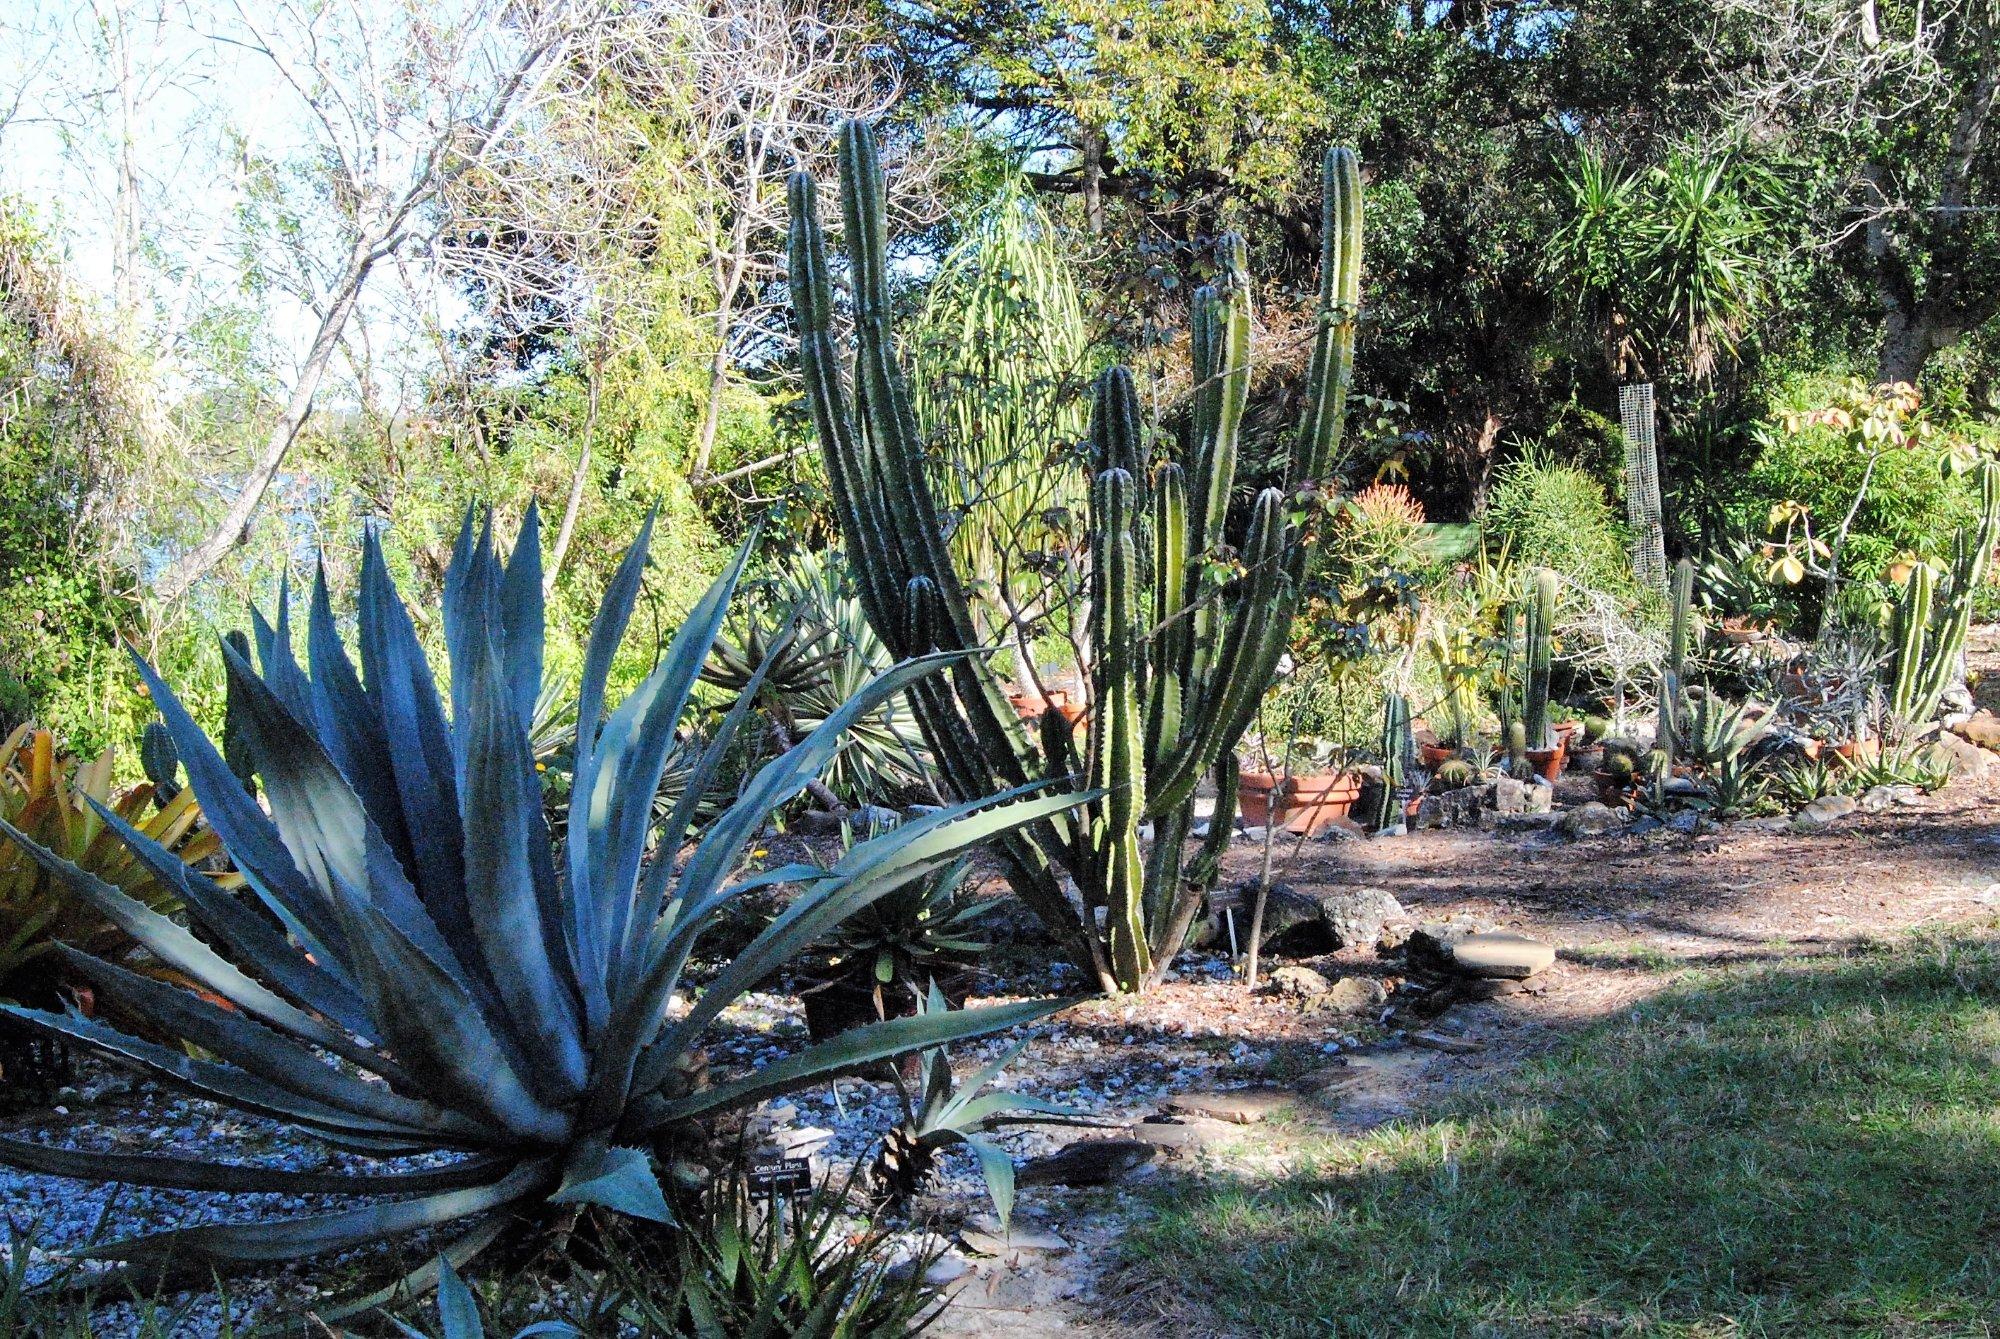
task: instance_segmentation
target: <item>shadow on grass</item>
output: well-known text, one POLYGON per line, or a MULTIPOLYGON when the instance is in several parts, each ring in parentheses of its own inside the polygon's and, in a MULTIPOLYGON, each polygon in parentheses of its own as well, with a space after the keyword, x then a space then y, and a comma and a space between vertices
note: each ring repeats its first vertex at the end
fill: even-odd
POLYGON ((1128 1235, 1121 1277, 1133 1308, 1172 1318, 1176 1333, 1274 1336, 1641 1333, 1669 1335, 1988 1334, 2000 1310, 2000 1198, 2000 945, 1991 933, 1912 940, 1838 961, 1702 972, 1641 1009, 1589 1029, 1499 1086, 1428 1118, 1349 1139, 1328 1136, 1306 1144, 1281 1180, 1166 1181, 1151 1191, 1154 1214, 1128 1235))

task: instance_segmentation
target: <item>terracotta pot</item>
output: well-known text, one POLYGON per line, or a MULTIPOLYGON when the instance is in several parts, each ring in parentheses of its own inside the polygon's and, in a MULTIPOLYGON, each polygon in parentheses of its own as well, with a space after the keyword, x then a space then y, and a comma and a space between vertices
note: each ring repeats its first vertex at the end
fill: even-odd
POLYGON ((1073 727, 1081 720, 1085 713, 1085 705, 1071 701, 1071 695, 1067 690, 1053 689, 1046 696, 1009 689, 1006 694, 1009 702, 1023 721, 1031 725, 1037 724, 1049 706, 1057 709, 1073 727))
POLYGON ((1599 801, 1611 808, 1630 808, 1634 803, 1638 782, 1633 778, 1620 779, 1618 774, 1599 768, 1592 773, 1599 801))
POLYGON ((1567 755, 1565 738, 1559 734, 1555 747, 1543 749, 1526 749, 1525 756, 1536 773, 1552 784, 1559 779, 1563 771, 1567 755))
POLYGON ((1263 772, 1241 772, 1238 784, 1238 814, 1248 826, 1278 825, 1295 834, 1313 836, 1346 817, 1361 791, 1360 778, 1348 772, 1308 774, 1285 777, 1263 772))
POLYGON ((1419 746, 1419 756, 1422 766, 1427 770, 1434 770, 1439 766, 1457 756, 1459 752, 1457 748, 1442 744, 1424 744, 1419 746))

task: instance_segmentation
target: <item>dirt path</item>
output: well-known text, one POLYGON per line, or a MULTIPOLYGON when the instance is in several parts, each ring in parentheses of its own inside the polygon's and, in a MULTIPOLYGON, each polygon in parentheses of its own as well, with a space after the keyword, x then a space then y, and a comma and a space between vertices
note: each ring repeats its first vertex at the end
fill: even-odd
MULTIPOLYGON (((1301 889, 1372 886, 1391 891, 1415 922, 1469 914, 1556 944, 1559 960, 1529 991, 1451 1007, 1433 1019, 1395 1018, 1390 1023, 1441 1033, 1454 1050, 1426 1049, 1397 1034, 1302 1014, 1295 1003, 1267 996, 1246 998, 1238 984, 1209 974, 1171 983, 1138 1011, 1100 1003, 1077 1011, 1076 1028, 1151 1035, 1108 1062, 1137 1069, 1154 1046, 1205 1030, 1198 1020, 1265 1052, 1237 1070, 1204 1075, 1207 1085, 1291 1083, 1312 1066, 1316 1041, 1351 1030, 1365 1034, 1358 1045, 1340 1047, 1338 1077, 1301 1100, 1290 1120, 1250 1125, 1190 1157, 1153 1164, 1141 1176, 1173 1176, 1202 1167, 1252 1175, 1281 1173, 1297 1134, 1316 1128, 1357 1132, 1425 1110, 1446 1095, 1490 1080, 1574 1030, 1665 987, 1682 967, 1838 955, 1872 939, 1990 914, 2000 902, 2000 779, 1968 783, 1875 813, 1856 813, 1818 832, 1764 831, 1738 824, 1697 838, 1666 832, 1567 841, 1555 835, 1433 830, 1390 840, 1315 841, 1279 855, 1279 877, 1301 889)), ((1073 1250, 973 1261, 937 1334, 948 1336, 1136 1335, 1154 1332, 1143 1323, 1110 1326, 1102 1316, 1148 1314, 1145 1297, 1099 1295, 1105 1261, 1134 1205, 1119 1191, 1035 1191, 1023 1199, 1028 1225, 1058 1228, 1073 1250)), ((1304 962, 1326 976, 1370 974, 1395 985, 1396 963, 1360 946, 1304 962)), ((1259 855, 1240 844, 1228 863, 1231 878, 1254 877, 1259 855)))

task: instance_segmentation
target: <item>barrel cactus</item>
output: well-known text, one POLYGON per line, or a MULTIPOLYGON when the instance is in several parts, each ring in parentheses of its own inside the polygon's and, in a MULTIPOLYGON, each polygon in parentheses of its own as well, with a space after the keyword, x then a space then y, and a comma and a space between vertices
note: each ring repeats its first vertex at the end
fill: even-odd
MULTIPOLYGON (((1248 394, 1251 327, 1244 242, 1231 235, 1219 243, 1220 280, 1193 297, 1191 340, 1195 391, 1186 438, 1176 446, 1148 440, 1130 373, 1115 367, 1098 378, 1093 399, 1088 534, 1093 599, 1084 655, 1092 697, 1088 745, 1079 758, 1070 723, 1052 710, 1031 730, 1014 711, 989 656, 974 656, 911 690, 913 708, 948 788, 963 797, 1045 778, 1087 777, 1102 793, 1080 816, 1017 828, 1001 844, 1014 888, 1083 971, 1107 991, 1140 992, 1170 965, 1215 874, 1212 850, 1184 861, 1198 784, 1213 774, 1220 797, 1210 830, 1227 832, 1233 813, 1235 751, 1278 664, 1304 579, 1308 513, 1341 445, 1359 303, 1360 179, 1354 154, 1335 148, 1325 158, 1321 292, 1304 415, 1268 485, 1254 496, 1246 528, 1231 521, 1240 434, 1248 394), (1211 574, 1234 563, 1239 574, 1218 586, 1211 574), (1079 908, 1065 894, 1066 874, 1082 895, 1079 908)), ((807 397, 869 621, 898 655, 987 649, 925 474, 924 450, 892 338, 883 176, 869 129, 849 122, 839 135, 845 236, 851 252, 855 342, 851 390, 833 332, 833 289, 812 177, 792 178, 790 264, 807 397)))
POLYGON ((139 975, 115 961, 66 948, 70 967, 188 1049, 135 1037, 83 1016, 4 1005, 7 1015, 223 1103, 284 1122, 331 1146, 381 1156, 453 1154, 445 1164, 356 1174, 271 1169, 192 1156, 72 1150, 0 1138, 0 1161, 44 1173, 188 1189, 358 1197, 357 1207, 280 1221, 203 1225, 94 1245, 86 1254, 148 1271, 288 1260, 441 1227, 444 1259, 460 1265, 522 1216, 569 1204, 672 1223, 656 1169, 703 1119, 911 1051, 997 1030, 1051 1011, 1047 1000, 893 1020, 851 1031, 749 1073, 708 1080, 700 1043, 723 1009, 872 902, 948 866, 974 842, 1064 814, 1086 796, 1017 793, 954 806, 857 843, 829 867, 797 863, 741 877, 735 873, 755 835, 832 757, 853 720, 940 670, 950 656, 905 662, 880 675, 796 745, 761 767, 720 815, 696 831, 692 820, 757 693, 754 681, 714 731, 675 808, 656 828, 653 801, 676 731, 748 553, 747 545, 694 608, 653 672, 607 715, 606 682, 642 584, 648 533, 624 557, 591 633, 580 683, 569 821, 550 825, 527 731, 543 683, 543 595, 538 533, 532 514, 508 563, 468 518, 445 578, 442 616, 451 672, 447 693, 437 687, 374 535, 364 542, 357 667, 340 639, 324 582, 314 588, 305 636, 310 666, 295 660, 288 608, 255 626, 259 666, 225 649, 234 715, 265 800, 260 806, 160 676, 139 664, 203 810, 261 907, 229 895, 107 804, 94 807, 143 865, 186 903, 191 931, 7 823, 0 832, 183 979, 188 988, 139 975), (689 1009, 670 1010, 698 940, 743 891, 785 882, 799 890, 784 912, 708 981, 689 1009))

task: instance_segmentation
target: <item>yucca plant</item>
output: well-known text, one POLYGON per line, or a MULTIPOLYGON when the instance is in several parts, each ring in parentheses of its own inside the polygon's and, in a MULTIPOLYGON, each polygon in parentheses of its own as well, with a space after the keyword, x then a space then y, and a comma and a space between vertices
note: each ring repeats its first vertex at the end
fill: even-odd
POLYGON ((316 1216, 172 1230, 92 1248, 91 1257, 153 1267, 278 1261, 445 1226, 455 1265, 549 1205, 596 1205, 643 1220, 672 1221, 653 1167, 706 1118, 916 1049, 1003 1029, 1059 1008, 1049 1000, 892 1021, 856 1030, 743 1076, 708 1083, 699 1045, 722 1011, 868 903, 946 866, 976 842, 1068 810, 1084 797, 1013 792, 952 807, 860 842, 828 868, 797 863, 736 879, 746 845, 831 757, 848 724, 949 659, 930 657, 893 667, 744 783, 734 803, 698 832, 688 820, 750 708, 748 692, 717 726, 678 806, 655 831, 652 801, 679 721, 745 562, 746 546, 694 608, 658 666, 607 716, 606 684, 644 574, 650 521, 616 572, 589 640, 579 688, 572 814, 562 842, 551 838, 526 733, 542 679, 543 601, 538 528, 532 510, 506 565, 469 516, 445 577, 442 618, 451 667, 448 714, 374 536, 364 538, 357 668, 340 640, 323 580, 314 587, 307 633, 310 673, 295 660, 282 603, 275 627, 257 619, 261 671, 230 649, 224 658, 268 812, 253 801, 167 684, 139 663, 206 813, 263 908, 230 897, 104 805, 95 807, 144 864, 184 898, 196 935, 12 826, 0 827, 80 898, 201 987, 201 995, 148 980, 85 951, 63 950, 66 963, 205 1053, 198 1059, 83 1018, 18 1007, 10 1015, 232 1106, 286 1122, 331 1145, 377 1155, 462 1153, 448 1165, 368 1174, 299 1173, 186 1158, 72 1151, 0 1139, 0 1160, 44 1173, 193 1189, 367 1196, 362 1206, 316 1216), (744 891, 795 884, 793 901, 678 1014, 669 1010, 702 933, 744 891))
MULTIPOLYGON (((1003 1089, 987 1089, 1027 1046, 1025 1038, 976 1072, 964 1085, 955 1083, 948 1052, 941 1046, 922 1053, 921 1092, 914 1098, 899 1075, 896 1080, 903 1109, 903 1119, 887 1133, 869 1173, 880 1206, 892 1211, 902 1209, 934 1176, 939 1156, 945 1150, 958 1145, 973 1151, 1001 1224, 1008 1223, 1014 1200, 1014 1169, 1010 1154, 991 1137, 1005 1127, 1029 1124, 1100 1124, 1088 1114, 1029 1094, 1003 1089)), ((950 1006, 936 986, 931 986, 922 1011, 925 1016, 945 1016, 950 1006)))

